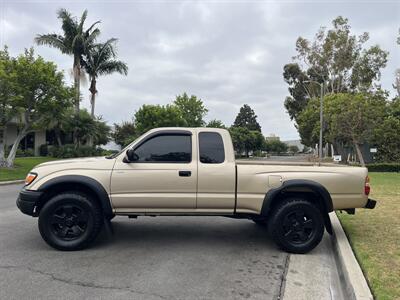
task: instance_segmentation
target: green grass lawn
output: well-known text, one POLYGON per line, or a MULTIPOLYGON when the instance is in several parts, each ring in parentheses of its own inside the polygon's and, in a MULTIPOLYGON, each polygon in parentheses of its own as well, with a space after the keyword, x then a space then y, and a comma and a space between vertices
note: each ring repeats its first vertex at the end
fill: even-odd
POLYGON ((400 299, 400 173, 370 173, 372 191, 370 197, 378 201, 377 205, 374 210, 360 209, 356 210, 356 215, 338 214, 340 220, 349 239, 358 260, 367 278, 375 298, 379 300, 400 299))
POLYGON ((25 157, 21 158, 16 158, 15 161, 14 168, 10 169, 8 169, 0 168, 0 181, 7 181, 12 180, 25 179, 25 178, 27 174, 32 168, 38 164, 48 161, 53 160, 55 160, 55 158, 45 157, 25 157))

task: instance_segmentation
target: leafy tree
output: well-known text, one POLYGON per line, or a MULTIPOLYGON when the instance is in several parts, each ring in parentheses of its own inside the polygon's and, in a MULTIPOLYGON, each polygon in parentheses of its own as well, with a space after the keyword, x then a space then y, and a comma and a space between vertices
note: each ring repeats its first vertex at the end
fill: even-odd
POLYGON ((225 129, 226 127, 222 122, 222 121, 215 119, 210 121, 209 121, 206 126, 206 127, 215 128, 221 128, 225 129))
POLYGON ((13 144, 7 159, 6 166, 11 167, 15 158, 16 152, 20 142, 29 132, 39 127, 50 113, 51 114, 60 106, 66 107, 70 105, 69 100, 69 96, 70 90, 64 86, 63 73, 58 71, 56 67, 53 63, 44 61, 41 57, 35 58, 32 48, 16 59, 14 67, 16 78, 15 88, 14 92, 19 98, 16 104, 16 108, 18 111, 18 119, 20 126, 17 137, 13 144))
POLYGON ((280 154, 288 151, 288 145, 278 139, 270 139, 272 140, 267 140, 265 143, 265 150, 270 153, 275 153, 280 154))
POLYGON ((183 95, 178 95, 175 100, 173 104, 180 110, 183 117, 186 122, 186 126, 191 127, 200 127, 206 125, 203 119, 205 115, 206 115, 208 111, 205 107, 201 99, 198 99, 196 96, 192 95, 190 97, 185 93, 181 94, 183 95))
POLYGON ((352 35, 350 26, 347 19, 340 16, 332 21, 333 28, 327 30, 323 27, 318 31, 313 41, 300 37, 296 40, 296 50, 298 54, 294 58, 296 62, 285 65, 284 70, 284 80, 288 83, 290 96, 285 101, 285 106, 291 118, 297 120, 297 116, 305 107, 309 99, 315 97, 319 97, 320 90, 318 85, 304 82, 310 80, 320 82, 326 81, 326 93, 339 93, 348 92, 369 91, 381 88, 376 84, 380 77, 380 70, 386 66, 388 52, 384 51, 378 46, 372 46, 366 49, 364 45, 368 41, 369 37, 368 33, 364 33, 360 36, 352 35))
POLYGON ((72 124, 72 119, 74 119, 73 103, 74 95, 74 88, 72 87, 70 88, 66 88, 68 92, 62 95, 66 97, 63 101, 66 105, 60 106, 54 106, 51 114, 44 115, 43 120, 40 122, 39 127, 45 129, 54 130, 55 140, 58 146, 62 146, 62 134, 67 134, 73 132, 75 128, 72 124))
POLYGON ((73 128, 78 128, 77 134, 78 140, 79 145, 87 145, 92 146, 89 141, 93 141, 93 145, 102 145, 107 143, 110 139, 110 135, 111 129, 101 117, 97 117, 93 118, 86 109, 80 111, 79 116, 73 115, 70 117, 66 131, 72 131, 73 128))
MULTIPOLYGON (((308 102, 307 106, 298 114, 297 118, 297 122, 296 126, 298 130, 301 139, 301 143, 312 148, 319 142, 320 122, 320 117, 319 113, 320 105, 320 100, 316 98, 311 98, 308 102)), ((326 141, 326 132, 323 132, 323 142, 326 141)), ((326 102, 326 97, 323 101, 326 102)))
POLYGON ((5 139, 7 131, 7 127, 11 120, 18 115, 19 110, 17 104, 20 96, 16 93, 17 75, 15 71, 15 59, 9 56, 7 46, 2 50, 0 52, 0 167, 6 165, 5 158, 5 139))
POLYGON ((387 111, 386 115, 382 123, 378 123, 373 133, 372 143, 377 146, 377 152, 375 156, 375 159, 382 162, 400 162, 400 141, 399 137, 400 129, 400 99, 398 98, 388 104, 387 111))
POLYGON ((400 69, 397 69, 395 73, 395 83, 393 84, 393 88, 396 89, 397 93, 397 97, 400 97, 400 69))
POLYGON ((240 110, 234 122, 233 127, 241 127, 245 128, 249 130, 255 130, 261 132, 261 127, 257 121, 257 116, 254 111, 249 105, 245 104, 240 108, 240 110))
MULTIPOLYGON (((398 68, 397 70, 396 68, 395 77, 395 84, 394 82, 393 86, 396 90, 398 95, 396 96, 400 97, 400 68, 398 68)), ((399 34, 397 40, 397 44, 399 44, 400 46, 400 28, 399 30, 399 34)))
POLYGON ((80 79, 82 75, 81 70, 84 55, 88 54, 89 48, 92 47, 100 33, 100 30, 95 26, 101 22, 99 21, 95 22, 87 28, 84 27, 87 16, 87 10, 84 11, 79 21, 76 17, 74 17, 65 9, 61 9, 57 11, 58 18, 62 24, 62 35, 53 33, 54 34, 47 34, 37 35, 35 40, 38 45, 47 45, 60 50, 64 54, 73 55, 73 70, 75 93, 75 112, 78 116, 80 103, 80 79))
MULTIPOLYGON (((331 142, 337 149, 339 144, 353 145, 356 151, 362 165, 364 165, 364 159, 361 150, 361 145, 371 141, 374 130, 378 124, 382 123, 385 115, 385 109, 386 103, 385 99, 386 95, 380 92, 374 93, 346 93, 330 94, 324 98, 324 111, 325 121, 323 137, 325 142, 331 142)), ((301 136, 302 142, 309 146, 316 142, 319 133, 319 110, 318 99, 311 99, 307 106, 299 116, 299 132, 301 136)))
POLYGON ((305 88, 305 81, 309 79, 308 75, 300 68, 299 64, 295 63, 291 63, 284 66, 284 71, 283 76, 285 81, 289 86, 288 90, 291 96, 285 99, 284 105, 291 119, 297 119, 297 115, 306 107, 309 97, 308 92, 305 88))
POLYGON ((243 154, 241 153, 245 153, 245 156, 248 157, 250 151, 255 151, 264 149, 264 138, 260 131, 254 130, 250 130, 246 128, 242 127, 238 127, 232 126, 229 130, 231 135, 234 148, 239 156, 243 154))
POLYGON ((173 105, 167 105, 163 106, 159 105, 143 105, 135 114, 135 126, 139 135, 151 129, 159 127, 182 127, 187 125, 186 121, 183 116, 181 110, 177 106, 173 105))
POLYGON ((355 94, 342 94, 332 95, 327 101, 326 110, 326 114, 328 129, 328 137, 331 141, 335 139, 344 141, 353 144, 355 148, 360 161, 361 165, 365 165, 360 146, 370 140, 374 129, 384 118, 385 98, 381 93, 374 94, 366 93, 359 93, 355 94))
POLYGON ((116 144, 121 145, 119 146, 124 147, 133 141, 137 136, 137 131, 135 126, 133 122, 123 122, 119 125, 120 124, 114 124, 114 130, 112 134, 111 135, 116 144))
POLYGON ((119 60, 116 60, 115 44, 117 40, 113 37, 104 43, 98 44, 93 45, 95 46, 90 47, 86 54, 86 58, 83 62, 84 67, 89 76, 90 84, 89 90, 91 94, 91 115, 94 119, 95 97, 98 91, 96 86, 97 82, 97 78, 102 75, 108 75, 116 72, 127 76, 128 68, 127 64, 119 60))
POLYGON ((297 145, 291 145, 288 147, 288 151, 294 154, 298 153, 300 151, 297 145))

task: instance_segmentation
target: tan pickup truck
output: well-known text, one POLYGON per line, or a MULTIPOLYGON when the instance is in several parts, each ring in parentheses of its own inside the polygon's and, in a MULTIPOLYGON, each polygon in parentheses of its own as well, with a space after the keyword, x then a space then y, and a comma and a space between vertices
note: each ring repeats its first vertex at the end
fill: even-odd
POLYGON ((333 232, 328 214, 334 210, 345 210, 353 214, 356 208, 374 208, 376 201, 367 198, 370 190, 366 168, 341 166, 331 164, 317 166, 310 163, 276 163, 265 161, 236 160, 230 135, 227 130, 210 128, 159 128, 151 130, 137 139, 119 153, 108 157, 73 159, 49 162, 38 165, 27 175, 25 187, 21 190, 16 204, 22 212, 39 218, 39 230, 44 240, 53 247, 62 250, 76 250, 85 248, 95 239, 103 224, 110 225, 110 220, 116 215, 130 216, 194 215, 221 216, 249 219, 267 228, 271 236, 278 246, 289 252, 306 253, 318 245, 326 228, 328 234, 333 232))

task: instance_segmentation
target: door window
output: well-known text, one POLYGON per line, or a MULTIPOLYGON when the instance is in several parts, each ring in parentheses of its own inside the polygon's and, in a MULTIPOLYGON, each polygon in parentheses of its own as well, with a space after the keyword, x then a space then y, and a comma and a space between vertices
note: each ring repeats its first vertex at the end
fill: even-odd
POLYGON ((225 159, 224 147, 222 138, 219 133, 211 132, 201 132, 199 135, 199 142, 200 162, 203 163, 214 164, 223 163, 225 159))
POLYGON ((151 138, 140 145, 135 149, 135 153, 138 158, 135 162, 158 163, 187 163, 191 162, 192 153, 191 144, 191 135, 173 134, 166 134, 164 135, 159 135, 151 138))

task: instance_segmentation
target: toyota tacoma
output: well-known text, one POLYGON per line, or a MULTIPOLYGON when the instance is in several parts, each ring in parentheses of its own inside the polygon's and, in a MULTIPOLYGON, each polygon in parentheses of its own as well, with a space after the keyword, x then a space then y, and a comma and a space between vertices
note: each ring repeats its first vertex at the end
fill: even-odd
POLYGON ((85 248, 95 239, 104 224, 108 226, 115 215, 132 217, 143 216, 185 215, 220 216, 249 219, 265 227, 276 244, 285 251, 296 253, 306 253, 318 245, 325 230, 332 235, 332 227, 328 213, 337 210, 344 210, 353 214, 356 208, 375 208, 376 201, 367 198, 370 190, 366 168, 345 166, 334 164, 317 164, 305 162, 284 163, 265 160, 236 160, 231 138, 228 130, 211 128, 158 128, 149 131, 137 139, 120 152, 111 156, 61 160, 43 163, 37 166, 27 175, 25 184, 17 200, 17 206, 25 214, 37 217, 40 234, 49 245, 60 250, 77 250, 85 248))

